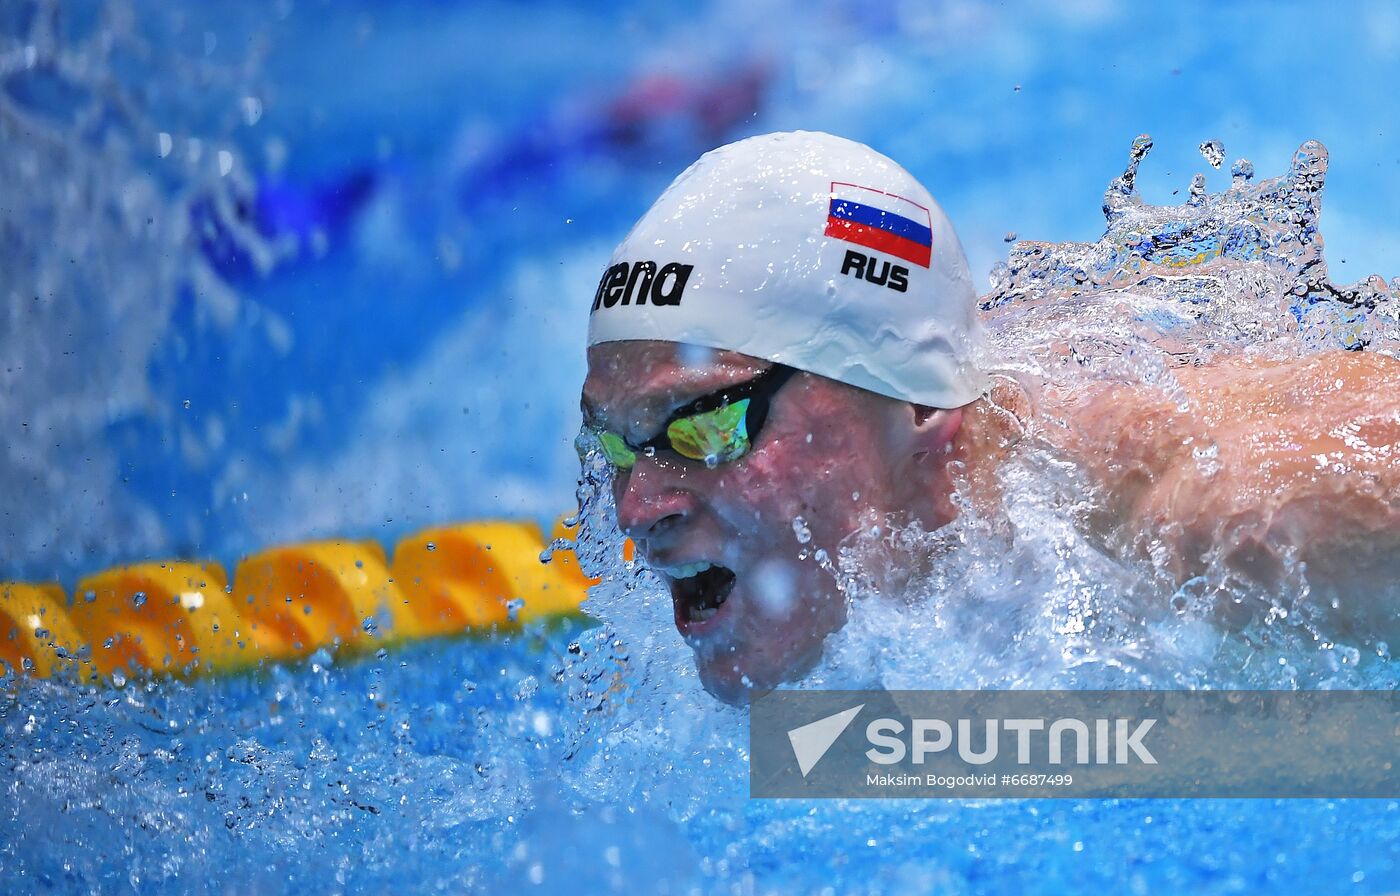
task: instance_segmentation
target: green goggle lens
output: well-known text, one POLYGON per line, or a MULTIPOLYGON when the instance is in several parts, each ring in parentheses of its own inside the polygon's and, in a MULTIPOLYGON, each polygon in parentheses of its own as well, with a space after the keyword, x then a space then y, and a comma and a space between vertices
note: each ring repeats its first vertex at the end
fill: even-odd
POLYGON ((598 430, 597 434, 604 454, 609 463, 620 469, 630 469, 636 461, 636 455, 626 444, 622 438, 610 432, 598 430))
POLYGON ((675 420, 667 427, 667 436, 673 450, 687 459, 718 463, 732 461, 746 454, 750 448, 746 422, 750 399, 745 398, 727 406, 675 420))

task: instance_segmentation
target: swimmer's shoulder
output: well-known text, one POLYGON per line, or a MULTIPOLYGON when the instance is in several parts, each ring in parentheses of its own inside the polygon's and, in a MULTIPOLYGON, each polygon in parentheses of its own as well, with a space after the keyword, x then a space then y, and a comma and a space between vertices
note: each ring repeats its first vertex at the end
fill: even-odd
POLYGON ((1400 383, 1400 359, 1377 352, 1332 351, 1315 356, 1308 367, 1316 376, 1340 379, 1353 390, 1364 393, 1378 386, 1394 386, 1400 383))
POLYGON ((1339 349, 1288 359, 1234 358, 1197 368, 1186 368, 1178 378, 1207 416, 1221 416, 1222 422, 1260 416, 1338 415, 1364 408, 1375 410, 1400 403, 1400 360, 1378 352, 1350 352, 1339 349))
POLYGON ((1252 512, 1259 507, 1314 506, 1327 510, 1319 518, 1346 516, 1350 504, 1367 504, 1377 493, 1396 494, 1400 481, 1400 361, 1382 354, 1337 350, 1291 359, 1235 359, 1213 369, 1197 369, 1182 382, 1190 382, 1191 412, 1201 438, 1217 456, 1208 476, 1197 475, 1190 464, 1182 464, 1177 479, 1195 482, 1193 501, 1212 506, 1216 520, 1227 518, 1233 511, 1252 512))
MULTIPOLYGON (((1352 555, 1358 542, 1392 553, 1400 548, 1400 505, 1393 500, 1400 487, 1400 361, 1378 353, 1334 351, 1287 359, 1232 358, 1178 372, 1189 399, 1159 419, 1171 421, 1153 443, 1149 416, 1133 429, 1133 440, 1146 448, 1138 453, 1139 489, 1129 475, 1110 482, 1110 493, 1124 500, 1119 532, 1125 542, 1156 546, 1173 571, 1187 577, 1199 573, 1211 547, 1253 545, 1271 556, 1294 549, 1319 569, 1352 555)), ((1224 557, 1259 578, 1264 565, 1226 551, 1224 557)))
POLYGON ((1322 352, 1285 362, 1274 362, 1275 369, 1286 370, 1305 381, 1310 381, 1314 384, 1324 384, 1330 381, 1340 381, 1340 387, 1357 392, 1365 392, 1368 386, 1377 383, 1393 383, 1400 379, 1400 360, 1385 354, 1373 351, 1349 351, 1339 349, 1322 352))

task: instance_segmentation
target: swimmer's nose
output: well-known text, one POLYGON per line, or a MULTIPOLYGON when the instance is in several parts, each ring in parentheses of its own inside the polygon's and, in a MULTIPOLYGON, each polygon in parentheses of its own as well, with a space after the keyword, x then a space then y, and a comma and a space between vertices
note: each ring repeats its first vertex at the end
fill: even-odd
POLYGON ((689 491, 680 487, 669 470, 649 458, 640 457, 628 475, 626 483, 617 501, 618 526, 633 540, 645 544, 677 532, 694 512, 696 499, 689 491))

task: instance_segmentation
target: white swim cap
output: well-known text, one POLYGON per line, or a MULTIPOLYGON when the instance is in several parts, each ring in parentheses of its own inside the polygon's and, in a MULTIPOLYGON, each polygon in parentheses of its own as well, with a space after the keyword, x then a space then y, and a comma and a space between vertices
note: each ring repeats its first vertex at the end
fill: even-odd
POLYGON ((824 133, 792 132, 753 137, 710 151, 681 174, 649 209, 616 250, 593 298, 588 345, 621 340, 656 340, 727 349, 790 366, 902 400, 945 409, 964 405, 984 393, 989 381, 971 360, 982 336, 967 262, 953 227, 926 189, 897 163, 861 144, 824 133))

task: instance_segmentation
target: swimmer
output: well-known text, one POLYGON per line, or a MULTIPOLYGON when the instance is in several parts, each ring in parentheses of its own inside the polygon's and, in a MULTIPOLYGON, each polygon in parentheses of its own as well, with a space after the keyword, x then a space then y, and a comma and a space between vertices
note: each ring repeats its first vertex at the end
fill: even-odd
POLYGON ((799 132, 750 138, 707 153, 669 187, 618 247, 593 299, 582 415, 613 468, 618 524, 670 588, 676 628, 693 650, 702 683, 715 696, 732 703, 800 676, 821 657, 823 639, 844 625, 847 606, 832 574, 798 551, 834 553, 844 538, 866 526, 893 522, 937 529, 957 517, 955 490, 981 509, 996 506, 998 466, 1028 431, 1080 465, 1092 485, 1085 525, 1123 557, 1148 557, 1179 583, 1203 571, 1213 548, 1229 545, 1221 562, 1242 580, 1266 586, 1283 574, 1285 557, 1298 560, 1344 604, 1345 624, 1369 634, 1397 628, 1396 551, 1400 546, 1400 362, 1384 355, 1336 351, 1285 362, 1241 359, 1175 371, 1188 403, 1147 387, 1101 384, 1064 394, 1045 388, 1034 401, 986 357, 967 262, 951 224, 926 189, 898 164, 860 144, 825 134, 799 132), (1192 447, 1215 445, 1214 472, 1200 465, 1192 447))

